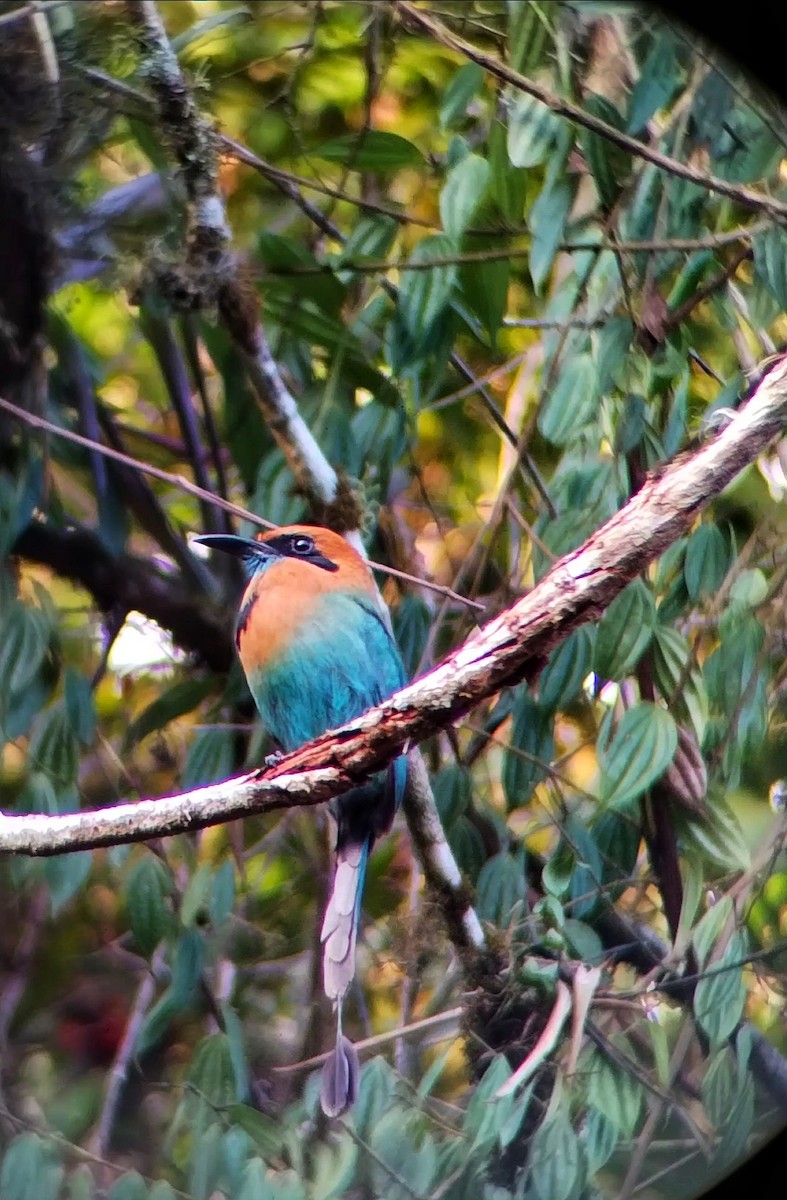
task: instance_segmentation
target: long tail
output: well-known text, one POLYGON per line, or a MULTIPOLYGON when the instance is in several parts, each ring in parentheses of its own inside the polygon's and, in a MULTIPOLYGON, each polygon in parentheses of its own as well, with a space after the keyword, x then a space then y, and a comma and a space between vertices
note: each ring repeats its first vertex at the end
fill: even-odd
POLYGON ((322 928, 324 989, 327 997, 335 1002, 337 1021, 336 1047, 324 1066, 322 1085, 322 1107, 327 1116, 338 1116, 352 1106, 357 1096, 359 1069, 357 1055, 351 1043, 342 1033, 342 1003, 355 975, 355 952, 360 906, 371 839, 370 835, 362 841, 348 840, 345 844, 337 845, 335 874, 322 928))

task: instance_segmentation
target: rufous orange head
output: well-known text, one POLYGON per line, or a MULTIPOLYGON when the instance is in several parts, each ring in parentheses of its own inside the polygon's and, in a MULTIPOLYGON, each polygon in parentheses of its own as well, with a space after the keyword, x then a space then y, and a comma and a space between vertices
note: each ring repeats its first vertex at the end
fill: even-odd
POLYGON ((274 569, 278 583, 285 575, 294 587, 319 592, 351 588, 375 593, 375 586, 369 568, 362 558, 342 536, 324 527, 304 525, 291 525, 258 535, 253 539, 221 534, 200 536, 193 540, 210 548, 221 550, 241 559, 250 579, 274 569))

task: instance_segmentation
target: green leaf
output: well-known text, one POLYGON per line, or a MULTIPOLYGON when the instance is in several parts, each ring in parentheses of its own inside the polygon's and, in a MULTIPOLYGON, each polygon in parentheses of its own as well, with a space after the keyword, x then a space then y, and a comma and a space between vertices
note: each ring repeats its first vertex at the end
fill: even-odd
POLYGON ((462 1125, 463 1132, 472 1139, 472 1149, 475 1154, 485 1145, 493 1144, 497 1141, 500 1127, 511 1109, 510 1097, 496 1098, 497 1091, 511 1076, 512 1070, 504 1055, 496 1054, 487 1068, 481 1080, 470 1097, 462 1125))
MULTIPOLYGON (((602 209, 608 212, 614 205, 620 192, 630 173, 631 162, 629 154, 614 145, 606 138, 583 128, 578 130, 578 138, 597 189, 602 209)), ((618 131, 624 131, 625 124, 619 112, 611 101, 600 95, 591 94, 585 98, 585 109, 591 115, 601 119, 618 131)))
POLYGON ((529 267, 534 289, 538 295, 551 270, 557 250, 564 236, 565 226, 573 199, 573 190, 566 182, 559 182, 551 186, 543 188, 531 209, 529 220, 531 235, 531 244, 529 258, 529 267))
POLYGON ((642 580, 638 579, 627 586, 611 603, 601 618, 597 630, 593 659, 593 669, 601 679, 618 682, 631 673, 650 644, 656 623, 656 609, 651 591, 642 580))
POLYGON ((252 1140, 260 1152, 267 1157, 274 1157, 280 1154, 283 1141, 283 1130, 280 1124, 256 1109, 246 1104, 234 1104, 229 1109, 227 1115, 232 1125, 240 1127, 252 1140))
POLYGON ((539 702, 545 710, 555 712, 575 699, 580 692, 585 680, 591 672, 595 631, 591 626, 582 626, 574 631, 565 641, 553 650, 539 680, 539 702))
MULTIPOLYGON (((612 1062, 602 1053, 596 1051, 591 1055, 588 1077, 588 1103, 600 1111, 625 1139, 632 1137, 637 1126, 643 1100, 643 1088, 633 1074, 612 1062)), ((636 1065, 637 1057, 622 1051, 636 1065)))
POLYGON ((701 81, 694 94, 691 110, 691 115, 696 131, 695 135, 698 140, 710 143, 717 137, 720 129, 734 105, 735 97, 735 90, 732 83, 720 71, 710 70, 701 81))
POLYGON ((522 73, 527 73, 542 65, 546 48, 550 37, 554 38, 554 31, 550 23, 551 13, 551 6, 542 4, 523 4, 518 0, 507 0, 506 8, 508 15, 508 52, 513 69, 522 73))
POLYGON ((188 1123, 196 1125, 195 1136, 201 1136, 204 1131, 216 1118, 217 1114, 238 1102, 236 1079, 228 1039, 224 1033, 217 1033, 204 1038, 197 1046, 186 1075, 189 1090, 184 1094, 184 1114, 188 1123))
MULTIPOLYGON (((310 1200, 343 1200, 356 1176, 359 1153, 358 1148, 349 1135, 345 1134, 330 1146, 322 1144, 314 1155, 314 1179, 310 1200)), ((258 1200, 256 1194, 248 1200, 258 1200)))
POLYGON ((743 608, 755 609, 763 603, 768 593, 768 582, 763 571, 758 568, 751 568, 740 572, 732 584, 729 593, 730 604, 735 604, 743 608))
POLYGON ((56 916, 60 913, 79 891, 91 872, 93 857, 92 851, 78 851, 46 859, 44 866, 44 873, 48 888, 52 913, 56 916))
POLYGON ((724 122, 717 125, 717 134, 712 147, 711 172, 728 182, 741 183, 751 182, 767 177, 781 157, 782 151, 778 140, 764 122, 750 107, 735 107, 724 122))
POLYGON ((717 526, 703 523, 691 536, 686 547, 684 565, 684 577, 690 598, 695 601, 703 595, 713 595, 717 591, 725 577, 730 565, 730 554, 726 540, 717 526))
POLYGON ((196 925, 205 925, 207 918, 213 883, 213 869, 209 863, 201 863, 191 876, 184 892, 180 906, 180 920, 183 927, 187 929, 196 925))
POLYGON ((236 1200, 270 1200, 270 1192, 268 1186, 268 1175, 266 1165, 262 1159, 256 1157, 249 1160, 244 1168, 242 1185, 236 1200))
POLYGON ((258 252, 262 263, 267 270, 275 273, 292 274, 293 287, 308 286, 309 298, 330 317, 337 317, 346 298, 346 287, 330 267, 307 250, 300 241, 263 230, 258 237, 258 252), (303 272, 308 268, 309 274, 303 272))
POLYGON ((503 928, 508 924, 513 909, 526 896, 524 853, 514 858, 509 852, 501 852, 486 860, 479 874, 476 885, 476 906, 479 916, 503 928))
POLYGON ((692 653, 686 639, 674 629, 660 624, 655 630, 651 646, 651 656, 655 683, 659 693, 679 720, 688 720, 692 726, 698 746, 702 746, 708 719, 708 697, 703 675, 696 663, 686 669, 692 653), (682 691, 675 693, 679 681, 682 685, 682 691))
POLYGON ((221 1006, 221 1010, 224 1021, 225 1032, 228 1040, 231 1060, 234 1072, 237 1097, 241 1100, 247 1100, 249 1093, 249 1075, 244 1036, 242 1024, 235 1010, 226 1000, 221 1006))
POLYGON ((107 1200, 148 1200, 148 1191, 145 1181, 139 1172, 132 1170, 121 1175, 107 1193, 107 1200))
POLYGON ((458 241, 469 225, 482 200, 488 184, 490 175, 490 168, 486 158, 471 152, 449 171, 440 194, 440 213, 444 229, 450 238, 458 241))
POLYGON ((629 133, 637 135, 643 131, 647 123, 658 110, 666 106, 673 97, 679 81, 679 66, 672 37, 667 33, 661 33, 657 37, 640 73, 630 98, 627 128, 629 133))
POLYGON ((746 1153, 749 1148, 751 1135, 754 1127, 755 1113, 755 1089, 754 1080, 751 1074, 745 1073, 741 1079, 739 1092, 729 1112, 715 1160, 721 1166, 737 1163, 746 1153))
POLYGON ((387 131, 368 130, 361 134, 347 134, 333 140, 310 152, 311 156, 331 162, 339 163, 352 170, 366 171, 392 172, 408 167, 423 167, 424 159, 420 150, 404 137, 387 131))
POLYGON ((174 892, 174 883, 168 867, 157 857, 147 851, 133 868, 126 884, 126 907, 130 926, 136 945, 142 954, 149 958, 159 943, 169 933, 173 923, 172 907, 167 902, 174 892))
MULTIPOLYGON (((406 328, 418 347, 427 343, 437 322, 448 306, 457 278, 457 268, 455 263, 448 263, 430 268, 404 271, 399 291, 399 311, 406 328)), ((456 257, 457 251, 456 242, 445 234, 425 236, 416 246, 408 261, 420 264, 456 257)))
POLYGON ((694 997, 694 1014, 699 1024, 706 1034, 712 1047, 716 1047, 728 1039, 742 1017, 747 994, 741 964, 747 953, 745 935, 739 932, 732 935, 726 950, 720 961, 710 964, 697 985, 694 997))
POLYGON ((152 1008, 148 1014, 139 1032, 134 1049, 137 1056, 142 1057, 150 1050, 158 1046, 167 1033, 174 1020, 182 1014, 185 1007, 169 988, 161 997, 152 1008))
POLYGON ((741 1089, 741 1077, 736 1065, 735 1056, 729 1046, 725 1045, 719 1047, 712 1055, 710 1064, 702 1084, 702 1096, 704 1107, 711 1122, 717 1130, 723 1128, 728 1120, 732 1109, 741 1089))
POLYGON ((648 426, 647 408, 643 396, 636 394, 631 394, 625 399, 615 431, 615 439, 614 446, 616 455, 627 455, 638 446, 642 441, 648 426))
MULTIPOLYGON (((459 273, 463 300, 482 322, 486 330, 492 347, 496 347, 500 329, 507 305, 511 268, 510 261, 501 259, 461 264, 459 273)), ((473 237, 473 248, 479 248, 482 241, 489 245, 496 239, 499 247, 500 238, 490 239, 473 237)))
POLYGON ((549 895, 559 898, 565 896, 568 891, 576 860, 573 848, 565 838, 561 838, 557 848, 552 852, 544 866, 542 873, 542 882, 544 889, 549 895))
POLYGON ((626 366, 634 333, 633 322, 627 317, 613 317, 606 321, 601 329, 593 332, 592 337, 593 353, 597 369, 597 385, 600 395, 605 394, 626 366))
POLYGON ((364 1140, 368 1140, 374 1128, 385 1112, 394 1105, 397 1086, 397 1075, 384 1058, 378 1056, 373 1058, 362 1067, 358 1099, 353 1111, 356 1130, 364 1140))
POLYGON ((51 1146, 35 1133, 23 1133, 11 1141, 4 1155, 0 1172, 0 1195, 3 1200, 57 1200, 64 1171, 55 1158, 51 1146))
POLYGON ((176 1194, 171 1185, 165 1180, 159 1180, 154 1183, 149 1194, 148 1200, 177 1200, 176 1194))
POLYGON ((572 813, 565 818, 562 825, 564 841, 571 847, 574 861, 570 879, 570 910, 572 917, 584 920, 588 919, 597 908, 604 879, 604 862, 596 839, 597 831, 595 826, 591 831, 572 813))
POLYGON ((598 400, 596 368, 590 353, 580 353, 571 358, 561 369, 556 385, 548 395, 538 416, 538 427, 543 436, 555 445, 564 446, 572 442, 597 415, 598 400))
POLYGON ((757 235, 753 242, 755 275, 763 284, 778 303, 781 311, 787 311, 787 240, 781 227, 774 225, 762 233, 757 235))
POLYGON ((705 861, 724 870, 745 871, 751 867, 751 854, 741 824, 731 807, 718 794, 711 797, 707 813, 700 818, 689 819, 684 816, 682 825, 684 837, 687 847, 695 847, 705 861))
POLYGON ((371 1145, 375 1158, 371 1172, 378 1196, 385 1196, 386 1200, 412 1200, 413 1193, 420 1196, 428 1196, 438 1178, 439 1166, 437 1147, 430 1133, 421 1133, 417 1143, 409 1134, 408 1114, 398 1107, 383 1115, 371 1135, 371 1145))
POLYGON ((449 129, 463 122, 465 118, 469 104, 482 89, 485 78, 484 68, 473 62, 467 62, 456 72, 443 93, 440 109, 440 124, 443 129, 449 129))
POLYGON ((595 1106, 590 1106, 582 1133, 582 1140, 588 1165, 588 1171, 591 1176, 601 1169, 609 1160, 616 1148, 620 1135, 618 1127, 605 1113, 595 1106))
POLYGON ((610 743, 600 757, 602 768, 602 801, 605 805, 620 808, 629 804, 643 794, 663 773, 674 757, 677 747, 677 728, 671 713, 651 702, 639 702, 625 712, 610 743))
POLYGON ((197 42, 214 33, 218 30, 224 30, 226 26, 238 26, 251 20, 251 14, 250 8, 240 6, 211 14, 200 20, 196 21, 180 34, 171 39, 171 44, 176 53, 180 54, 190 48, 197 42))
POLYGON ((189 1187, 191 1200, 208 1200, 218 1184, 221 1170, 220 1152, 223 1135, 222 1127, 216 1122, 212 1122, 195 1141, 189 1169, 189 1187))
POLYGON ((231 776, 234 764, 235 742, 234 731, 226 729, 206 729, 197 734, 190 746, 183 772, 181 782, 183 791, 223 781, 231 776))
POLYGON ((187 678, 183 679, 172 685, 156 698, 129 726, 123 741, 123 754, 127 753, 133 746, 151 733, 162 729, 171 721, 195 709, 215 688, 215 678, 210 675, 191 675, 187 678))
POLYGON ((692 941, 697 957, 699 967, 704 968, 708 962, 710 956, 729 921, 734 917, 734 909, 731 897, 724 895, 705 912, 693 931, 692 941))
POLYGON ((38 771, 44 772, 50 776, 58 789, 67 788, 76 781, 79 768, 79 747, 73 732, 63 703, 59 701, 36 719, 29 750, 29 759, 38 771))
POLYGON ((553 716, 534 700, 526 687, 522 686, 518 691, 513 708, 510 746, 506 751, 503 768, 503 786, 509 811, 527 803, 536 784, 546 777, 546 770, 554 757, 553 716))
MULTIPOLYGON (((625 887, 629 886, 636 866, 641 835, 638 825, 626 814, 625 816, 613 811, 600 811, 593 822, 592 836, 603 867, 602 877, 607 898, 615 899, 625 887), (615 882, 619 886, 611 887, 615 882)), ((589 914, 574 907, 573 911, 583 916, 589 914)))
POLYGON ((65 674, 64 693, 66 712, 72 731, 83 747, 89 747, 95 738, 96 726, 96 715, 92 689, 88 679, 68 667, 65 674))
POLYGON ((0 679, 5 696, 20 691, 29 684, 38 671, 47 653, 49 642, 49 625, 43 613, 29 605, 19 603, 14 605, 9 614, 2 623, 0 645, 0 679))
MULTIPOLYGON (((496 1056, 483 1078, 472 1099, 465 1124, 466 1128, 474 1132, 471 1147, 472 1156, 479 1158, 486 1157, 510 1132, 509 1122, 515 1112, 520 1111, 519 1125, 524 1114, 517 1094, 513 1093, 499 1098, 496 1093, 500 1086, 510 1078, 511 1070, 502 1056, 496 1056)), ((525 1110, 533 1089, 528 1087, 525 1091, 525 1110)))
POLYGON ((472 781, 469 770, 460 764, 453 762, 442 768, 433 778, 433 788, 436 805, 441 822, 445 828, 449 828, 466 810, 472 794, 472 781))
POLYGON ((91 1169, 87 1163, 83 1163, 71 1171, 66 1182, 66 1200, 93 1200, 95 1193, 95 1188, 91 1169))
POLYGON ((353 274, 347 265, 356 262, 372 261, 384 259, 389 252, 397 235, 398 225, 393 218, 385 216, 369 216, 362 218, 354 227, 344 244, 337 263, 337 268, 343 268, 349 277, 353 274))
POLYGON ((184 932, 177 940, 173 956, 171 992, 173 1001, 183 1008, 189 1008, 194 1005, 198 992, 204 961, 204 940, 199 930, 191 929, 184 932))
POLYGON ((232 913, 235 899, 235 869, 233 863, 230 859, 225 859, 215 873, 212 892, 210 896, 209 908, 211 924, 217 927, 223 923, 232 913))
POLYGON ((566 1114, 559 1109, 545 1118, 534 1135, 529 1156, 530 1185, 536 1200, 566 1200, 580 1193, 585 1179, 586 1167, 582 1146, 566 1114))
POLYGON ((545 162, 555 147, 560 132, 563 119, 557 116, 545 105, 529 95, 520 95, 514 105, 509 116, 507 142, 508 154, 511 164, 516 167, 527 168, 538 166, 545 162))
POLYGON ((567 918, 563 925, 562 933, 572 957, 587 963, 601 963, 605 956, 605 949, 599 936, 591 926, 584 921, 573 918, 567 918))
POLYGON ((460 869, 471 881, 475 882, 484 863, 486 856, 484 844, 479 831, 475 825, 465 816, 460 816, 452 824, 448 832, 448 841, 460 869))
POLYGON ((500 122, 494 122, 490 130, 488 141, 488 155, 492 174, 490 190, 503 222, 508 225, 519 225, 523 216, 527 183, 527 172, 510 164, 506 143, 506 130, 500 122))

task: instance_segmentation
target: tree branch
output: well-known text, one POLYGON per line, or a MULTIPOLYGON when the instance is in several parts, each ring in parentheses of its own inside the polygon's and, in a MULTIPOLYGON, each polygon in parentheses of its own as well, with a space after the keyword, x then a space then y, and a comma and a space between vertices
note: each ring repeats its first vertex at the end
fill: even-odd
POLYGON ((481 66, 496 78, 533 97, 548 107, 553 113, 589 130, 637 158, 648 162, 671 175, 733 200, 749 209, 787 218, 787 204, 757 191, 706 174, 647 145, 570 102, 565 100, 453 33, 448 27, 425 11, 417 8, 407 0, 394 0, 394 7, 403 19, 405 25, 425 33, 439 43, 481 66))
POLYGON ((341 729, 328 732, 266 770, 178 795, 84 813, 60 815, 4 815, 0 823, 0 849, 31 855, 47 855, 177 833, 283 807, 313 805, 356 786, 370 772, 381 769, 406 743, 419 741, 465 715, 477 702, 526 676, 535 677, 547 654, 576 627, 598 616, 631 580, 688 529, 698 512, 760 454, 787 423, 787 359, 783 358, 763 377, 748 403, 733 417, 725 430, 694 454, 685 454, 650 475, 636 495, 580 548, 564 556, 531 592, 472 636, 432 671, 341 729))
POLYGON ((180 583, 177 576, 165 574, 154 567, 149 560, 127 554, 116 557, 110 554, 96 535, 85 529, 60 529, 38 521, 30 524, 14 542, 13 553, 51 568, 59 575, 84 587, 104 613, 115 612, 120 604, 125 611, 137 610, 171 633, 174 641, 182 649, 195 654, 212 670, 225 673, 233 662, 233 647, 227 626, 195 590, 180 583))

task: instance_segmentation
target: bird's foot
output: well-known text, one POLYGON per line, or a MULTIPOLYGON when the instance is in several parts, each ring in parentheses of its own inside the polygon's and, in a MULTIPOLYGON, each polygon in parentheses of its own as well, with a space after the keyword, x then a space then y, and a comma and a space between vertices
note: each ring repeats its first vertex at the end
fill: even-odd
POLYGON ((275 766, 284 759, 285 755, 283 751, 279 750, 275 750, 264 757, 264 764, 265 768, 271 768, 275 766))

